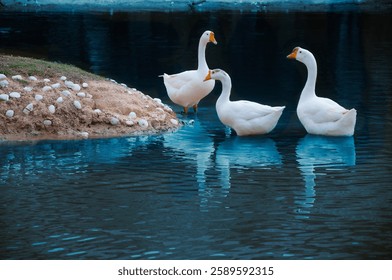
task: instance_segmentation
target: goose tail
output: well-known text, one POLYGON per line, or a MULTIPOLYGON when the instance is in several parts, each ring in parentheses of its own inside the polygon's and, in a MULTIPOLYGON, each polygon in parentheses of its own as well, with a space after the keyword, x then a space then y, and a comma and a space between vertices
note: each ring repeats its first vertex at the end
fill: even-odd
POLYGON ((347 136, 352 136, 354 133, 354 128, 355 130, 357 112, 356 109, 350 109, 345 113, 343 117, 340 121, 340 126, 344 127, 346 129, 346 133, 343 134, 347 136))

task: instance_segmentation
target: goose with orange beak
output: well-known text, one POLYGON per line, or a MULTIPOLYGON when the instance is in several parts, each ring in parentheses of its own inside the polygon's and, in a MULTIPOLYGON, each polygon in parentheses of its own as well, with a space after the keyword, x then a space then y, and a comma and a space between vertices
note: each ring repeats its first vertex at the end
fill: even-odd
POLYGON ((211 92, 215 85, 215 81, 203 82, 204 77, 208 74, 209 68, 206 61, 205 52, 207 44, 211 42, 216 45, 217 43, 214 32, 210 31, 205 31, 200 38, 198 49, 198 68, 195 70, 189 70, 177 74, 169 75, 165 73, 160 77, 163 77, 167 93, 172 102, 183 107, 185 115, 186 113, 187 115, 189 107, 193 107, 194 111, 197 113, 198 103, 211 92))
POLYGON ((357 113, 355 109, 346 109, 331 99, 317 96, 315 92, 315 88, 317 76, 317 65, 316 60, 311 52, 305 49, 297 47, 286 57, 289 59, 294 59, 305 64, 308 73, 307 80, 301 94, 297 107, 297 114, 300 121, 310 135, 311 134, 331 136, 352 136, 354 133, 357 113))
POLYGON ((216 111, 221 122, 234 130, 240 136, 263 134, 267 134, 274 129, 285 107, 284 106, 274 107, 244 100, 234 101, 230 101, 230 94, 232 85, 230 76, 224 71, 219 69, 215 69, 209 71, 205 78, 206 82, 213 80, 219 80, 222 84, 222 91, 216 103, 216 111))

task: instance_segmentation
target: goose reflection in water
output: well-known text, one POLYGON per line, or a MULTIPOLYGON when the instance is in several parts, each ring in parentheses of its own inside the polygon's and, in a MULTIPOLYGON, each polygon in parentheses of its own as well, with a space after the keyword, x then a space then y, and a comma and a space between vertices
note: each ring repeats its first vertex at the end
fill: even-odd
POLYGON ((306 135, 305 137, 299 140, 296 150, 296 154, 298 165, 305 182, 305 194, 296 198, 296 202, 299 206, 298 211, 299 215, 298 218, 309 218, 310 208, 312 208, 316 199, 316 175, 321 175, 316 172, 316 168, 325 168, 344 169, 345 167, 354 166, 356 162, 355 146, 353 137, 330 137, 324 136, 306 135))
MULTIPOLYGON (((268 138, 252 137, 243 137, 231 136, 226 131, 226 136, 223 140, 221 137, 215 137, 215 150, 211 157, 211 172, 216 171, 215 176, 209 180, 205 188, 198 190, 202 199, 200 206, 205 212, 210 208, 217 207, 217 205, 221 205, 219 200, 228 196, 232 183, 231 169, 235 169, 239 172, 249 169, 260 169, 282 164, 281 156, 279 153, 273 140, 268 138)), ((237 181, 237 183, 246 184, 247 182, 237 181)))
POLYGON ((218 122, 210 123, 210 126, 205 127, 202 120, 196 119, 192 125, 187 125, 175 133, 164 135, 164 146, 171 154, 173 150, 187 160, 191 160, 196 166, 195 178, 197 183, 200 200, 200 208, 204 211, 219 204, 218 200, 227 196, 232 185, 231 178, 231 169, 266 168, 282 164, 282 158, 276 147, 275 143, 272 139, 263 137, 242 137, 232 136, 226 131, 222 131, 222 125, 218 122), (215 171, 219 173, 215 177, 215 171))
POLYGON ((282 165, 281 156, 276 147, 275 141, 269 138, 253 137, 238 137, 234 136, 227 139, 218 146, 216 150, 216 156, 215 163, 218 171, 220 170, 221 187, 228 189, 231 187, 231 168, 247 169, 250 168, 268 168, 272 166, 282 165))
POLYGON ((212 138, 209 136, 208 132, 201 124, 200 120, 190 120, 191 125, 186 125, 177 132, 164 135, 164 147, 167 149, 173 150, 177 153, 184 156, 186 160, 194 161, 196 165, 196 175, 195 175, 199 190, 201 189, 205 189, 206 183, 206 172, 211 164, 211 155, 214 150, 214 146, 212 138))

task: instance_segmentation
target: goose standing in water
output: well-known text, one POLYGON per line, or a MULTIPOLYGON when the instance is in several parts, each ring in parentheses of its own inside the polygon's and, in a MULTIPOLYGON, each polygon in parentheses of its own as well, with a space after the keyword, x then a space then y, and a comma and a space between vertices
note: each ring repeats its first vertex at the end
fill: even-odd
POLYGON ((353 136, 356 120, 356 109, 346 109, 334 101, 330 99, 316 96, 315 87, 317 75, 317 63, 312 53, 308 50, 297 47, 286 57, 290 59, 295 59, 305 64, 307 68, 308 74, 307 80, 301 94, 297 108, 297 114, 300 121, 310 135, 311 134, 331 136, 353 136))
POLYGON ((193 107, 194 111, 197 112, 198 104, 200 100, 206 96, 213 90, 216 81, 203 82, 204 77, 208 74, 209 68, 206 61, 205 54, 206 47, 209 42, 213 42, 216 46, 217 42, 213 31, 205 31, 200 38, 198 50, 198 66, 197 70, 190 70, 171 75, 165 74, 162 75, 168 95, 172 102, 183 107, 184 109, 184 113, 187 114, 189 107, 193 107))
POLYGON ((274 129, 285 107, 286 106, 272 107, 267 105, 263 105, 258 103, 244 100, 236 101, 230 101, 231 83, 231 78, 225 71, 218 69, 210 70, 205 78, 205 82, 212 79, 221 81, 222 85, 222 92, 216 103, 216 108, 218 116, 221 122, 235 130, 238 136, 266 134, 274 129))

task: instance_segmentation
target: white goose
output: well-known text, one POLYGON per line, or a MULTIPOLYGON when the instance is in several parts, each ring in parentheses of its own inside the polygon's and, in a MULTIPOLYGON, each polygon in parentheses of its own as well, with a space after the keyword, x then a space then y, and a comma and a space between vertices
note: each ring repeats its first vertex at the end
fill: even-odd
POLYGON ((352 109, 348 110, 341 106, 333 100, 327 98, 319 97, 315 94, 315 87, 317 75, 317 63, 312 53, 308 50, 297 47, 286 57, 290 59, 295 59, 305 64, 307 68, 308 74, 307 80, 301 94, 297 108, 297 114, 299 119, 306 130, 310 134, 333 136, 353 136, 356 120, 356 110, 352 109))
POLYGON ((238 136, 262 134, 269 133, 276 125, 282 113, 284 106, 276 107, 272 107, 254 102, 242 100, 238 101, 230 101, 231 79, 229 75, 224 71, 219 69, 210 70, 205 78, 205 81, 212 79, 221 81, 222 85, 222 92, 216 103, 216 108, 218 116, 221 122, 235 130, 238 136))
POLYGON ((214 87, 216 81, 210 81, 206 83, 203 82, 204 77, 206 76, 209 70, 205 56, 206 45, 210 42, 217 44, 214 33, 211 31, 205 31, 200 38, 198 49, 198 66, 197 70, 191 70, 172 75, 164 74, 162 75, 167 92, 169 97, 173 103, 180 105, 184 108, 184 113, 188 113, 188 108, 192 106, 195 112, 197 112, 197 108, 199 101, 210 93, 214 87))

